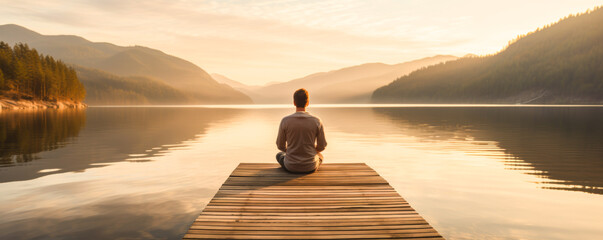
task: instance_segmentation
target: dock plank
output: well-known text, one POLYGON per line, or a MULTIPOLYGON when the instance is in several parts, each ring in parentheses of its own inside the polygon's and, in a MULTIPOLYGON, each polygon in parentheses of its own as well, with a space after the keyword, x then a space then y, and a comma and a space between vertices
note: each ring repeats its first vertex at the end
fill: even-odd
POLYGON ((444 239, 441 235, 433 228, 375 171, 364 163, 349 163, 323 164, 317 172, 309 174, 299 174, 289 173, 281 169, 278 164, 260 163, 241 163, 232 173, 188 230, 182 239, 444 239))

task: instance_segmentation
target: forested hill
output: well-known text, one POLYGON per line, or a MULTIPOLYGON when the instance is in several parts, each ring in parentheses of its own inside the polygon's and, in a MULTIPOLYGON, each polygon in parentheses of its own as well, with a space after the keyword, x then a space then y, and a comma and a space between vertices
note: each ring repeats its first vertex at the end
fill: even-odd
POLYGON ((86 68, 77 66, 75 69, 79 78, 86 88, 86 103, 92 105, 125 105, 156 104, 188 104, 197 102, 195 96, 185 93, 157 80, 144 77, 121 77, 95 69, 86 68))
MULTIPOLYGON (((197 65, 183 59, 170 55, 158 50, 140 46, 131 46, 125 47, 103 42, 92 42, 78 36, 68 35, 44 35, 14 24, 0 25, 0 40, 10 44, 25 43, 39 52, 52 56, 67 63, 91 69, 96 69, 108 74, 124 79, 136 76, 138 81, 130 81, 131 89, 136 90, 133 84, 135 82, 144 88, 143 84, 147 84, 146 80, 152 80, 148 84, 154 85, 158 82, 185 93, 190 97, 188 103, 251 103, 251 98, 227 85, 216 82, 210 75, 197 65)), ((105 99, 109 102, 113 103, 114 99, 105 99)), ((101 86, 109 86, 105 84, 101 86)))
POLYGON ((372 102, 419 103, 584 103, 603 103, 603 8, 599 7, 594 10, 577 15, 571 15, 555 23, 520 37, 513 41, 504 49, 495 55, 479 57, 468 57, 425 68, 414 72, 374 91, 372 98, 372 102))
POLYGON ((34 49, 30 49, 26 44, 16 44, 13 48, 4 42, 0 42, 0 97, 7 96, 22 98, 46 100, 68 100, 76 102, 80 102, 84 99, 86 92, 81 82, 79 81, 75 70, 65 65, 63 62, 56 60, 50 56, 45 56, 40 54, 34 49))

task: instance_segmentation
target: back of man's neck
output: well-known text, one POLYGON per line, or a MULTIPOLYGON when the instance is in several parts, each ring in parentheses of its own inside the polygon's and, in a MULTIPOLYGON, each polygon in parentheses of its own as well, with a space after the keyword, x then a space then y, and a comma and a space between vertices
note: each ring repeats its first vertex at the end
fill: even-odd
POLYGON ((301 108, 297 107, 296 110, 296 112, 306 112, 306 108, 301 108))

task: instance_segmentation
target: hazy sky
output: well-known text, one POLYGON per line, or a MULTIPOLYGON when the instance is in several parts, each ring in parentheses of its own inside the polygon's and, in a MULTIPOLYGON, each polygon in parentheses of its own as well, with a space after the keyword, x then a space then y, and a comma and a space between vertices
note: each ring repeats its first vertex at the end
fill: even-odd
POLYGON ((44 34, 69 34, 82 36, 92 41, 109 42, 124 46, 139 45, 155 48, 195 63, 210 73, 219 73, 247 84, 261 84, 273 81, 285 81, 315 73, 370 62, 397 63, 440 54, 464 55, 468 53, 488 54, 497 52, 516 36, 553 22, 567 15, 585 11, 603 3, 592 0, 530 0, 478 1, 468 0, 446 1, 424 0, 323 0, 279 1, 269 0, 247 1, 211 1, 155 0, 136 1, 118 0, 95 1, 91 0, 52 1, 18 0, 0 0, 0 24, 14 23, 44 34))

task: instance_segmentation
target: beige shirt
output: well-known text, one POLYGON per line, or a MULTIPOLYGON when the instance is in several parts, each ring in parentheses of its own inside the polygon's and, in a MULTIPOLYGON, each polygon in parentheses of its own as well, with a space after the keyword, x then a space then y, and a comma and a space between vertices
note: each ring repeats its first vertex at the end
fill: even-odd
POLYGON ((322 123, 320 119, 306 112, 297 112, 282 119, 279 129, 276 143, 279 150, 286 152, 285 161, 285 166, 289 171, 296 172, 306 172, 315 170, 319 166, 320 162, 318 153, 324 150, 327 144, 322 123))

